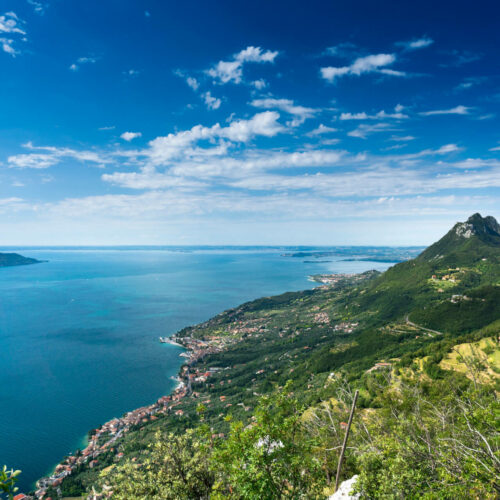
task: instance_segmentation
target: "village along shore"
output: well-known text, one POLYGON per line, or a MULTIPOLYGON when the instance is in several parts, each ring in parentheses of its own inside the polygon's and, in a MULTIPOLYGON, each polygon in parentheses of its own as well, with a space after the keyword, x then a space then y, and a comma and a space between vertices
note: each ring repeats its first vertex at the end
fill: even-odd
POLYGON ((52 474, 37 481, 34 499, 43 499, 49 488, 57 489, 65 478, 73 473, 80 465, 87 464, 91 469, 99 463, 99 456, 104 453, 111 452, 115 453, 117 461, 123 457, 123 453, 119 452, 115 446, 116 441, 134 427, 143 425, 150 421, 157 420, 160 415, 170 414, 180 416, 184 414, 182 409, 175 409, 181 402, 183 398, 192 394, 191 381, 204 382, 218 369, 212 368, 203 372, 197 369, 191 370, 191 366, 208 354, 218 353, 224 349, 231 340, 226 338, 215 337, 204 340, 195 339, 190 337, 179 337, 175 335, 169 338, 162 337, 162 342, 171 344, 187 350, 179 355, 186 358, 186 362, 182 366, 177 377, 173 378, 179 383, 171 394, 160 397, 155 403, 132 410, 121 417, 112 419, 96 429, 90 432, 86 447, 67 457, 56 466, 52 474))

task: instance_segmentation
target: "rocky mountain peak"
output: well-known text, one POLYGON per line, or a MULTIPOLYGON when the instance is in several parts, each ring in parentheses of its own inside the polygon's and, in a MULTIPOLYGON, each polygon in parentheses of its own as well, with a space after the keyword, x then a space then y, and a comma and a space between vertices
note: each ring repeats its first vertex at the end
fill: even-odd
POLYGON ((474 235, 483 235, 496 237, 500 237, 500 225, 494 217, 490 216, 482 217, 479 213, 475 213, 466 220, 468 221, 461 223, 457 223, 454 229, 457 236, 467 239, 474 235))

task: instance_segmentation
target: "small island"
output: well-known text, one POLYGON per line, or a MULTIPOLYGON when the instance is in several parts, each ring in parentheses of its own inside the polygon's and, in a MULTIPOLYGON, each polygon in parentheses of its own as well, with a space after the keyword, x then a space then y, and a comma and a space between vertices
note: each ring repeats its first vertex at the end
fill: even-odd
POLYGON ((15 253, 0 253, 0 267, 9 267, 14 266, 29 265, 44 262, 33 258, 25 257, 19 254, 15 253))

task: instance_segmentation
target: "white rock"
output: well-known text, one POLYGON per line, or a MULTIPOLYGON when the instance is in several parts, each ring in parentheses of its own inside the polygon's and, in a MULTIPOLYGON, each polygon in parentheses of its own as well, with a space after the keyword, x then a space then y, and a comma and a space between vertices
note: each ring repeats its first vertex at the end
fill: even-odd
POLYGON ((338 490, 332 495, 327 500, 357 500, 361 498, 361 494, 359 493, 351 495, 351 491, 354 487, 356 481, 359 475, 355 475, 347 480, 342 482, 339 486, 338 490))
POLYGON ((472 235, 476 234, 473 224, 467 223, 461 223, 459 224, 458 224, 455 231, 457 235, 463 237, 467 239, 471 237, 472 235))

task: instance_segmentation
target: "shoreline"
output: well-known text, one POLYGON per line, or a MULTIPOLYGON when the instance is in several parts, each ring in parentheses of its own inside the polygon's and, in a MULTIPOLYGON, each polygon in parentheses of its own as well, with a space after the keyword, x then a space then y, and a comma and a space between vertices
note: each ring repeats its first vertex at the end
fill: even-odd
POLYGON ((65 459, 57 463, 49 474, 39 479, 35 483, 34 499, 44 499, 48 488, 57 488, 62 482, 67 477, 80 465, 87 464, 92 468, 97 462, 97 458, 103 453, 111 451, 116 453, 118 459, 120 455, 113 446, 116 441, 130 430, 132 426, 140 425, 158 419, 157 414, 169 414, 187 396, 191 394, 191 385, 189 375, 189 366, 209 353, 218 352, 221 348, 218 342, 194 339, 190 337, 177 337, 175 333, 164 342, 184 349, 185 359, 181 364, 177 375, 169 378, 178 384, 166 395, 160 397, 156 402, 127 412, 121 417, 112 419, 104 423, 95 429, 90 429, 81 441, 86 445, 84 449, 74 451, 65 459))
MULTIPOLYGON (((208 354, 218 353, 226 348, 228 340, 217 336, 200 339, 179 335, 186 329, 182 329, 169 337, 160 337, 160 343, 164 343, 185 349, 179 356, 184 358, 176 375, 169 378, 178 384, 166 395, 159 397, 154 403, 126 412, 120 418, 115 417, 105 422, 96 429, 90 429, 81 442, 87 445, 82 449, 78 449, 56 464, 50 473, 35 482, 36 488, 34 495, 35 500, 44 498, 49 488, 58 488, 64 479, 72 474, 75 469, 83 464, 91 468, 98 464, 98 456, 106 452, 113 452, 118 460, 123 456, 114 446, 115 442, 129 431, 132 427, 144 425, 150 421, 157 420, 159 415, 173 414, 175 409, 185 397, 192 394, 191 379, 198 382, 204 382, 212 373, 190 373, 190 367, 208 354)), ((359 274, 330 273, 326 274, 308 276, 309 280, 319 283, 319 288, 327 288, 334 287, 341 281, 359 274), (324 281, 319 281, 312 278, 328 278, 324 281)))

